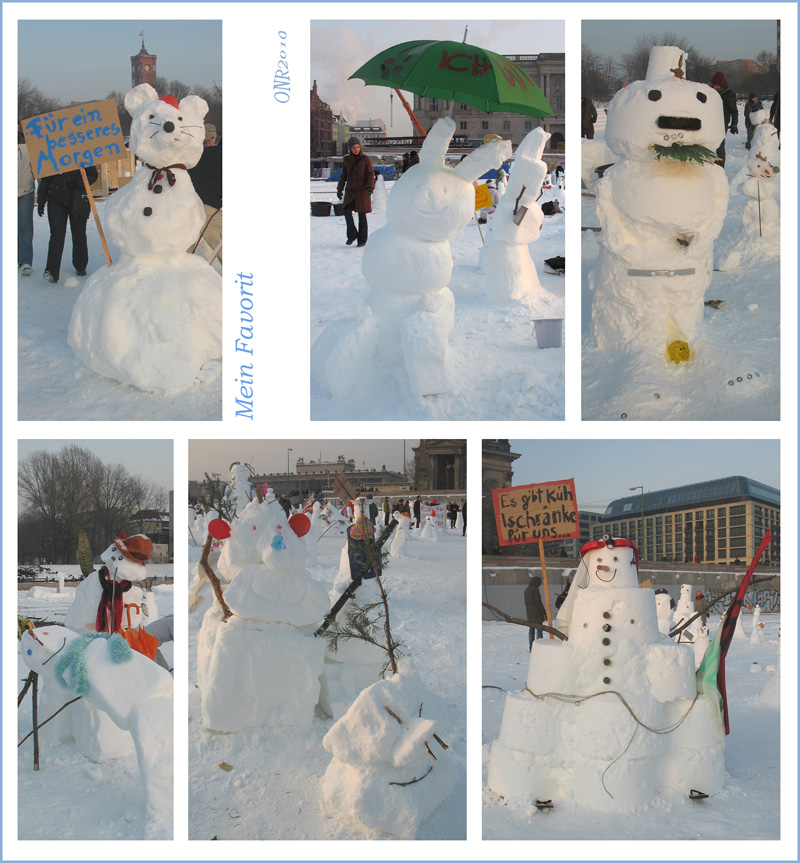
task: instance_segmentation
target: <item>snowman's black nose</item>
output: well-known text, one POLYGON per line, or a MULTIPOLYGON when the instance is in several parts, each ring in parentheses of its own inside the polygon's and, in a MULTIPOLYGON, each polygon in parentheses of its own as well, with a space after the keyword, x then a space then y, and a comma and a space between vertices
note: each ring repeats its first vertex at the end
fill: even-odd
POLYGON ((168 132, 172 132, 175 128, 174 124, 170 121, 166 121, 163 125, 163 127, 164 131, 168 132))

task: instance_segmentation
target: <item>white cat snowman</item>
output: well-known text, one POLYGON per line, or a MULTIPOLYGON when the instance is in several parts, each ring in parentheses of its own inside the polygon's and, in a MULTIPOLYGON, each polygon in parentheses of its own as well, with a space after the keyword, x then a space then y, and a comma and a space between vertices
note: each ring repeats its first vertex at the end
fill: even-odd
POLYGON ((473 152, 452 169, 443 163, 456 125, 449 117, 437 120, 421 148, 419 163, 405 172, 389 194, 386 211, 387 225, 373 233, 363 253, 362 272, 371 289, 359 317, 335 321, 326 328, 312 348, 312 374, 323 391, 336 398, 351 397, 369 387, 381 388, 381 377, 399 372, 413 395, 420 397, 446 393, 451 389, 448 340, 454 324, 454 298, 449 286, 453 265, 449 241, 459 233, 473 217, 475 200, 473 181, 511 155, 510 142, 492 141, 473 152))
POLYGON ((204 121, 209 106, 201 97, 190 95, 178 102, 172 95, 159 98, 153 87, 144 83, 127 92, 124 103, 133 118, 130 131, 130 147, 142 163, 131 181, 110 197, 105 205, 105 223, 109 240, 120 250, 119 260, 99 270, 87 280, 73 311, 67 340, 79 358, 96 373, 151 392, 176 393, 199 382, 211 382, 219 375, 221 351, 221 277, 202 257, 188 254, 186 250, 196 242, 205 224, 204 206, 195 191, 187 169, 196 166, 203 152, 204 121))
POLYGON ((641 353, 657 353, 674 362, 688 361, 702 325, 705 292, 711 280, 714 242, 724 223, 729 191, 724 171, 714 161, 714 152, 725 136, 721 97, 709 85, 685 80, 686 53, 677 47, 653 47, 645 80, 635 82, 619 91, 609 105, 605 140, 618 159, 597 184, 597 214, 601 229, 599 258, 588 279, 594 293, 592 317, 598 349, 614 348, 641 353))
POLYGON ((550 134, 538 127, 526 136, 517 149, 508 187, 487 224, 485 245, 482 249, 482 264, 486 277, 485 284, 487 294, 491 302, 504 303, 513 300, 521 300, 531 305, 544 297, 534 262, 531 258, 528 244, 539 239, 543 220, 542 210, 537 202, 548 168, 541 157, 550 134))

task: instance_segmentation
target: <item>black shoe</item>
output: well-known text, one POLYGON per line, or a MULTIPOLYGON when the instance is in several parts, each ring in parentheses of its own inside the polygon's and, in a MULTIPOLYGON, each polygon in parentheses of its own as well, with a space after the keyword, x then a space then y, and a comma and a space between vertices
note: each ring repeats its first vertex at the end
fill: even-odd
POLYGON ((357 247, 362 247, 366 245, 366 241, 362 242, 358 242, 357 244, 357 247))
POLYGON ((346 241, 346 245, 350 246, 351 245, 355 242, 354 241, 353 239, 349 239, 346 241))
POLYGON ((86 275, 87 274, 85 269, 83 270, 76 271, 77 276, 81 277, 85 277, 86 275))
POLYGON ((49 271, 45 271, 43 276, 44 280, 50 283, 56 284, 58 282, 58 278, 52 275, 49 271))

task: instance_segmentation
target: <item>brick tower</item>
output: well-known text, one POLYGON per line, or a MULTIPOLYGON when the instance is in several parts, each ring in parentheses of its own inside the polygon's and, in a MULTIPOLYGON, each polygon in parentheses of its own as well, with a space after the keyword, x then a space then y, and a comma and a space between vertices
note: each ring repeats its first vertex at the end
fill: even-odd
POLYGON ((156 75, 156 55, 152 55, 148 53, 145 47, 143 38, 141 48, 139 53, 131 57, 132 79, 132 86, 136 86, 143 83, 148 83, 154 86, 156 75))

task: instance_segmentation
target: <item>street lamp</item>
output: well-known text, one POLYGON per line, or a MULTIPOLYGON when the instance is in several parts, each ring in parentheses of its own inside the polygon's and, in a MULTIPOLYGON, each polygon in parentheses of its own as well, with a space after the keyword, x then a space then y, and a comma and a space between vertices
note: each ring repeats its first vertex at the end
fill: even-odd
POLYGON ((641 490, 641 503, 642 525, 639 543, 640 560, 645 560, 645 531, 644 508, 644 495, 643 486, 636 486, 634 487, 629 487, 629 490, 641 490))
POLYGON ((289 454, 294 450, 291 448, 287 448, 287 475, 291 474, 290 473, 290 458, 289 454))

